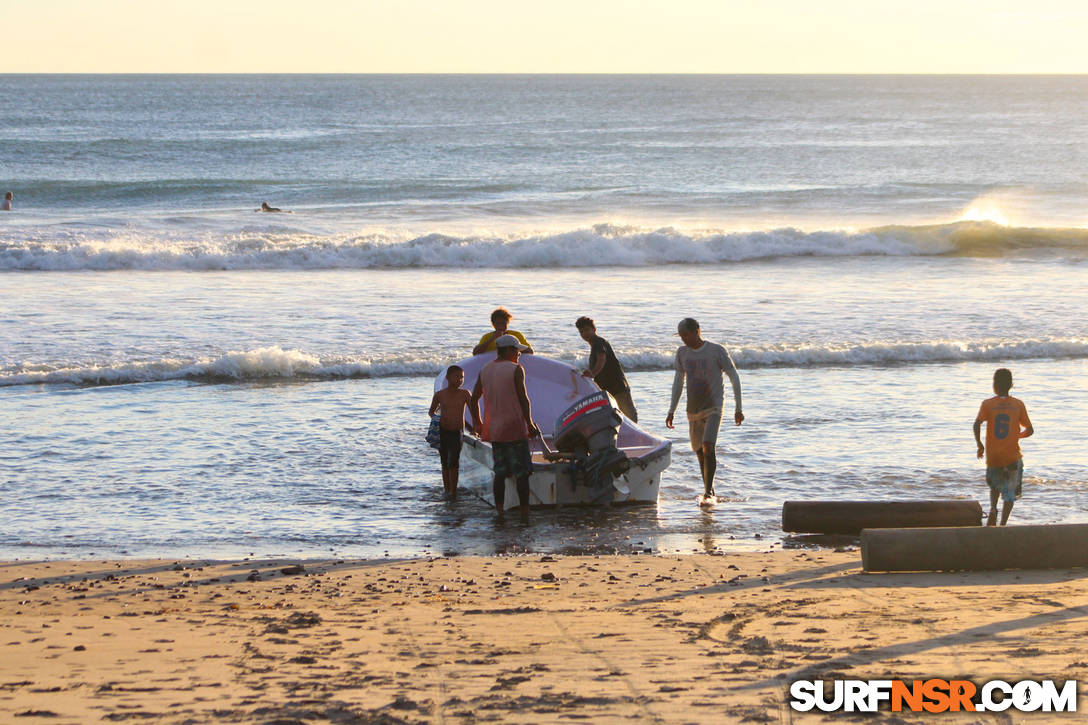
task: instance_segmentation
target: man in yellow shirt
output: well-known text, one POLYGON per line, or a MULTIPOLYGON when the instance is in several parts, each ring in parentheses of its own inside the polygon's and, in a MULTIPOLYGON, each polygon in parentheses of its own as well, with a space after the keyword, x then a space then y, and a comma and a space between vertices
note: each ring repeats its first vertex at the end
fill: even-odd
POLYGON ((525 346, 524 354, 532 354, 533 350, 531 346, 520 332, 508 329, 509 322, 512 318, 512 314, 508 312, 505 308, 499 307, 491 313, 491 322, 494 328, 492 332, 486 333, 482 336, 479 342, 472 350, 473 355, 496 351, 496 342, 502 335, 510 335, 517 339, 520 344, 525 346))
POLYGON ((1004 368, 996 370, 993 377, 993 390, 997 395, 982 402, 973 427, 977 448, 977 457, 981 459, 985 455, 987 468, 986 479, 990 489, 991 506, 987 522, 988 526, 996 525, 997 503, 999 496, 1003 499, 1003 504, 1000 525, 1006 525, 1015 501, 1019 496, 1023 473, 1023 465, 1019 439, 1031 436, 1034 430, 1023 402, 1009 395, 1013 383, 1011 371, 1004 368), (987 425, 985 446, 980 435, 983 422, 987 425))

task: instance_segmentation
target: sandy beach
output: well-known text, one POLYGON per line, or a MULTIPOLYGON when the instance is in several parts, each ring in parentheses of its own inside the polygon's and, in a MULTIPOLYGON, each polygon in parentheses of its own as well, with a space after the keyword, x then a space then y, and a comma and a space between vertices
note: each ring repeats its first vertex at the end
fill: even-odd
MULTIPOLYGON (((787 704, 790 681, 845 678, 1088 679, 1088 583, 1085 570, 890 575, 862 573, 858 551, 790 550, 719 555, 563 557, 540 556, 351 561, 137 561, 4 563, 0 595, 0 721, 67 723, 110 721, 313 723, 625 722, 630 720, 667 723, 822 721, 856 716, 791 713, 787 704)), ((1080 714, 985 715, 988 722, 1070 720, 1080 714)), ((919 722, 930 716, 883 712, 877 719, 919 722)), ((946 713, 947 722, 982 722, 983 715, 946 713)))

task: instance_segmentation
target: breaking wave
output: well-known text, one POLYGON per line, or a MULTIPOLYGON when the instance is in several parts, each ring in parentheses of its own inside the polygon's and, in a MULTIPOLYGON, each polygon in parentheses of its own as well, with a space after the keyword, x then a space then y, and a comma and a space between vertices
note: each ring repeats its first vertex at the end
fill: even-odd
MULTIPOLYGON (((163 359, 102 366, 74 366, 25 364, 0 370, 0 386, 35 385, 93 386, 187 380, 205 382, 279 380, 310 380, 407 376, 434 376, 452 362, 452 358, 335 356, 324 358, 295 349, 267 347, 196 360, 163 359)), ((776 367, 836 367, 1020 360, 1088 358, 1088 339, 1068 338, 1008 341, 893 343, 873 343, 850 345, 780 345, 733 348, 731 354, 740 369, 776 367)), ((656 371, 672 369, 674 350, 640 349, 618 355, 627 371, 656 371)), ((584 363, 584 349, 570 350, 548 356, 575 364, 584 363)))
POLYGON ((453 236, 434 233, 408 239, 385 233, 322 236, 299 232, 247 231, 224 236, 208 235, 201 239, 180 235, 150 238, 135 232, 116 233, 36 232, 22 234, 10 229, 0 239, 0 271, 145 270, 339 269, 456 267, 461 268, 506 268, 612 266, 651 266, 668 264, 723 263, 782 257, 913 256, 998 257, 1016 255, 1046 254, 1080 260, 1088 257, 1088 229, 1008 227, 990 222, 964 222, 927 226, 887 226, 858 231, 804 231, 790 227, 771 230, 691 233, 669 228, 652 230, 605 224, 553 234, 513 236, 453 236))

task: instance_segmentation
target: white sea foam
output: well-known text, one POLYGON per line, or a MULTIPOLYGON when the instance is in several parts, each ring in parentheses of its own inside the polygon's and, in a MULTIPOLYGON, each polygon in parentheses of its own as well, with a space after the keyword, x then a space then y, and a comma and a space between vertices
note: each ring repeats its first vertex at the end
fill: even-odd
MULTIPOLYGON (((1036 359, 1067 359, 1088 357, 1088 339, 1064 338, 1015 341, 985 340, 981 341, 885 342, 850 344, 749 346, 729 349, 738 367, 750 369, 772 367, 824 367, 839 366, 921 364, 943 362, 975 362, 1036 359)), ((648 350, 627 351, 618 354, 622 364, 628 371, 640 371, 672 369, 674 349, 668 351, 648 350)))
POLYGON ((428 375, 436 373, 442 365, 439 360, 339 358, 323 361, 316 356, 296 349, 285 350, 276 346, 230 352, 219 357, 185 361, 173 358, 105 366, 23 365, 15 369, 0 372, 0 386, 35 384, 61 384, 87 386, 181 380, 240 380, 369 377, 387 377, 401 375, 428 375))
MULTIPOLYGON (((436 375, 453 361, 451 357, 417 356, 371 358, 347 355, 323 358, 295 349, 285 350, 276 346, 227 353, 219 357, 187 361, 170 358, 102 366, 79 366, 24 364, 0 371, 0 387, 36 384, 90 386, 181 380, 216 381, 363 378, 436 375)), ((730 352, 741 369, 776 367, 812 367, 917 364, 952 362, 1088 358, 1088 339, 1071 338, 1016 341, 955 341, 814 345, 777 345, 735 348, 730 352)), ((633 372, 672 369, 674 349, 644 349, 624 351, 618 356, 626 369, 633 372)), ((577 365, 585 360, 583 348, 562 351, 551 356, 577 365)))
POLYGON ((669 228, 650 230, 604 224, 557 233, 525 236, 452 236, 436 233, 406 239, 394 232, 328 236, 260 231, 196 238, 174 235, 149 236, 133 233, 7 232, 0 236, 0 270, 50 271, 99 270, 197 270, 458 267, 465 268, 502 268, 612 266, 640 266, 694 263, 725 263, 777 257, 896 256, 956 255, 967 256, 1001 256, 1046 250, 1080 259, 1088 253, 1088 229, 1007 228, 990 222, 959 222, 932 226, 889 226, 860 231, 804 231, 790 227, 766 231, 687 232, 669 228))

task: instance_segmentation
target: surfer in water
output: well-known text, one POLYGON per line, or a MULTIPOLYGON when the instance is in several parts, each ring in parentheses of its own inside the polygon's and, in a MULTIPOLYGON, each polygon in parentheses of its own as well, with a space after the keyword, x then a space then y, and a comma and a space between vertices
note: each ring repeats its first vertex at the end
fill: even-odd
POLYGON ((262 202, 260 208, 254 211, 259 212, 282 212, 282 209, 275 207, 270 206, 267 202, 262 202))
POLYGON ((693 317, 680 320, 677 332, 684 344, 677 350, 674 363, 675 371, 670 407, 665 423, 670 430, 674 428, 673 419, 686 379, 687 383, 687 411, 690 441, 699 461, 705 492, 700 502, 715 502, 713 483, 716 467, 715 447, 722 416, 724 398, 723 373, 730 378, 735 405, 734 420, 737 427, 743 422, 741 386, 736 368, 728 352, 719 344, 703 340, 699 323, 693 317))

